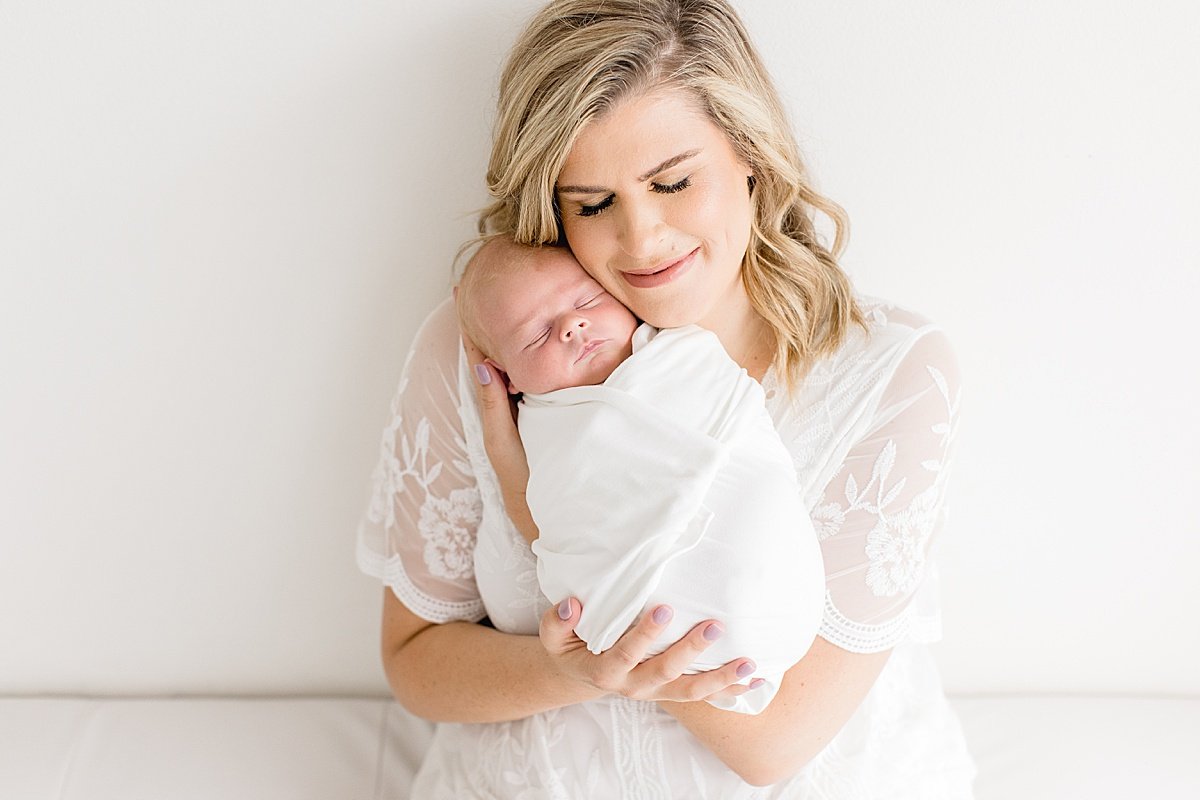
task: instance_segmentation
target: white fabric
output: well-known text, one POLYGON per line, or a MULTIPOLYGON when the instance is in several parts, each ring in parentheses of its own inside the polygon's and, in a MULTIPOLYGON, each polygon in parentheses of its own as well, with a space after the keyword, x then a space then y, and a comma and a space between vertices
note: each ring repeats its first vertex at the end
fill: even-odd
POLYGON ((807 652, 821 622, 824 596, 824 570, 815 534, 798 494, 794 467, 766 411, 762 387, 728 356, 715 334, 694 326, 659 331, 642 324, 633 336, 633 352, 604 383, 524 396, 519 413, 520 433, 531 469, 526 498, 540 535, 533 545, 541 591, 553 602, 575 595, 584 607, 576 631, 595 654, 608 650, 648 606, 670 604, 676 615, 649 652, 660 653, 705 619, 720 618, 727 632, 691 665, 690 672, 707 671, 741 657, 751 657, 764 684, 739 697, 712 702, 717 708, 759 714, 776 694, 784 673, 807 652))
MULTIPOLYGON (((796 468, 803 501, 817 530, 826 571, 826 606, 819 636, 855 653, 896 649, 860 708, 824 751, 794 778, 765 790, 746 785, 656 705, 614 697, 571 706, 503 724, 440 725, 416 783, 415 797, 430 798, 663 797, 897 799, 968 798, 973 767, 959 724, 943 695, 940 678, 924 644, 939 635, 937 598, 931 549, 944 520, 943 502, 958 414, 959 377, 951 348, 942 332, 915 313, 864 298, 871 335, 853 330, 837 353, 815 364, 800 386, 789 392, 770 371, 763 382, 769 412, 796 468)), ((359 529, 359 566, 384 580, 414 612, 434 622, 488 618, 501 631, 533 635, 548 604, 537 587, 535 556, 505 515, 494 473, 487 462, 469 369, 449 299, 430 316, 413 345, 383 438, 369 507, 359 529)))
MULTIPOLYGON (((0 697, 0 799, 25 800, 427 800, 428 794, 410 793, 412 777, 432 737, 432 725, 408 714, 389 698, 309 697, 297 698, 74 698, 0 697)), ((1130 800, 1191 800, 1200 796, 1200 772, 1195 763, 1195 746, 1200 740, 1200 697, 1154 697, 1019 695, 951 698, 979 763, 977 800, 1130 800)), ((705 796, 679 793, 677 797, 693 800, 705 796)))

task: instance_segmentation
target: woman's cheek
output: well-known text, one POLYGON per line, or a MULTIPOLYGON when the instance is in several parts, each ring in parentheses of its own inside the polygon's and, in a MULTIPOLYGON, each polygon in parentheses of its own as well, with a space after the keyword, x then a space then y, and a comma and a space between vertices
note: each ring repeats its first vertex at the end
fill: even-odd
POLYGON ((607 267, 611 260, 606 248, 615 246, 616 236, 602 219, 587 219, 564 224, 564 231, 573 254, 588 273, 607 291, 615 296, 620 288, 612 278, 607 267))

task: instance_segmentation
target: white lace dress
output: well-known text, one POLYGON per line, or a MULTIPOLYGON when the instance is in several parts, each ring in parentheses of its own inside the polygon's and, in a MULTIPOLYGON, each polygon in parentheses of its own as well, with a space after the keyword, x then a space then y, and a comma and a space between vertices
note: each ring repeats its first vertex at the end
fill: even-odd
MULTIPOLYGON (((826 570, 826 602, 819 636, 850 652, 894 651, 863 703, 831 743, 794 778, 769 788, 747 785, 656 704, 611 697, 549 711, 510 723, 440 724, 412 788, 415 800, 629 798, 795 798, 833 800, 970 798, 974 766, 926 645, 939 637, 936 572, 930 551, 944 520, 944 498, 958 411, 959 383, 954 356, 941 330, 912 312, 862 297, 872 335, 854 330, 837 354, 815 365, 798 389, 789 393, 770 371, 764 379, 768 409, 795 464, 804 501, 819 537, 826 570)), ((448 300, 431 314, 416 337, 384 433, 369 506, 358 531, 358 562, 364 571, 381 579, 410 610, 433 622, 489 620, 500 631, 534 635, 549 602, 539 592, 534 556, 503 512, 497 480, 485 457, 471 374, 460 346, 453 308, 448 300)))

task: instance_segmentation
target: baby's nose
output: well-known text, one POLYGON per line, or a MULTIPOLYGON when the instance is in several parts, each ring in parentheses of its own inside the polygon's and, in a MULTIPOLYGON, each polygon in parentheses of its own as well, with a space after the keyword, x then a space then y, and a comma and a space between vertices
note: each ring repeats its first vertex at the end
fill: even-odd
POLYGON ((586 318, 580 317, 569 325, 563 327, 563 338, 568 340, 572 338, 577 329, 585 329, 589 324, 586 318))

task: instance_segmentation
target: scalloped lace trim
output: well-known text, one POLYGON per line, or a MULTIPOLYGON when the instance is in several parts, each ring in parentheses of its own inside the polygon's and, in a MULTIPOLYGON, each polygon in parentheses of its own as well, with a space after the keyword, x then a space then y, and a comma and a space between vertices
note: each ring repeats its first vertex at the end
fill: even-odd
POLYGON ((402 603, 420 617, 436 624, 452 621, 476 622, 486 616, 486 610, 481 599, 458 602, 451 602, 432 597, 418 589, 405 572, 399 556, 394 555, 386 559, 373 551, 360 538, 356 550, 356 562, 361 571, 380 580, 389 587, 402 603))
POLYGON ((856 622, 845 616, 834 604, 831 593, 827 590, 824 613, 818 635, 836 646, 853 653, 866 654, 890 649, 906 641, 929 643, 937 641, 941 638, 941 626, 940 615, 924 616, 916 614, 911 603, 897 617, 877 625, 856 622))

